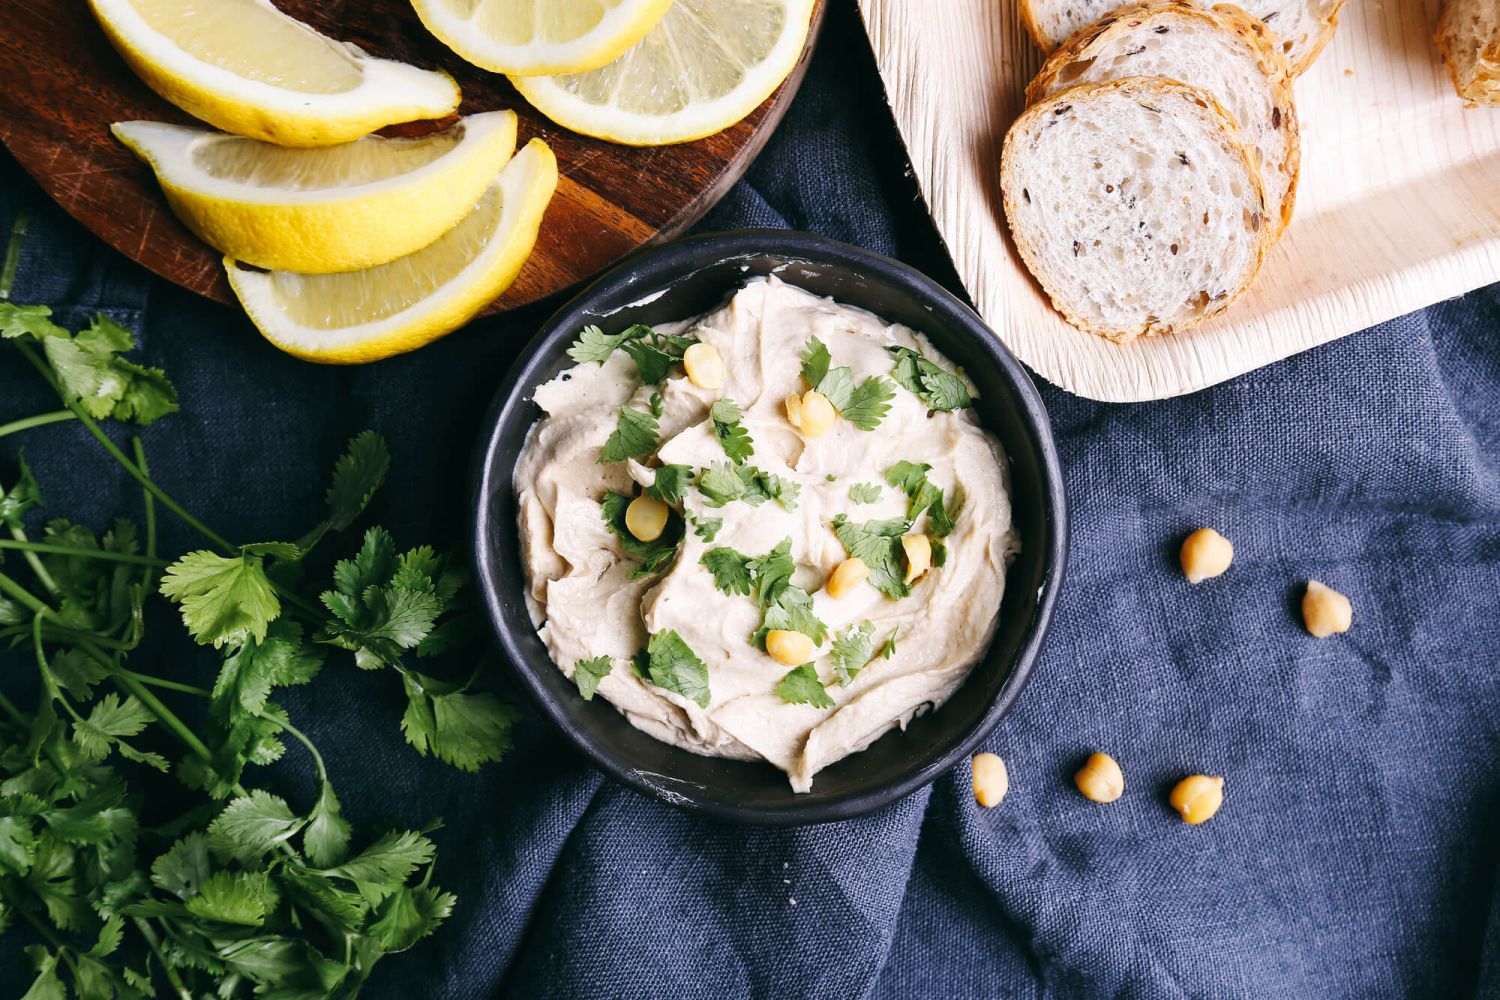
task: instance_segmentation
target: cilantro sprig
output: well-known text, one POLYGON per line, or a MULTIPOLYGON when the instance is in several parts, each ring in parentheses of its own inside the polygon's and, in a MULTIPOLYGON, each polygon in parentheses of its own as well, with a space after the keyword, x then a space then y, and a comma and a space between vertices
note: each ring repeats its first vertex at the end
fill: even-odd
POLYGON ((791 556, 791 539, 787 538, 763 556, 753 557, 728 547, 719 547, 706 551, 699 561, 713 577, 717 589, 726 594, 754 596, 762 613, 761 625, 751 639, 751 644, 764 649, 765 636, 772 630, 802 631, 820 645, 827 639, 827 627, 814 613, 812 600, 805 590, 790 583, 796 566, 791 556))
POLYGON ((635 363, 642 382, 649 385, 662 382, 682 358, 687 348, 695 342, 695 338, 659 333, 650 327, 642 324, 635 324, 616 334, 606 334, 597 324, 583 327, 578 340, 568 349, 568 356, 580 364, 593 362, 603 364, 617 350, 623 350, 635 363))
POLYGON ((730 461, 740 466, 754 454, 753 442, 742 422, 742 413, 740 407, 733 400, 725 398, 716 401, 710 408, 710 417, 716 436, 730 461))
POLYGON ((876 429, 888 413, 896 391, 889 380, 880 376, 872 376, 857 384, 854 380, 852 370, 847 367, 832 367, 831 355, 826 345, 817 337, 811 337, 801 355, 803 376, 811 387, 827 398, 840 415, 862 430, 869 431, 876 429))
POLYGON ((652 542, 641 542, 630 532, 626 523, 626 514, 631 498, 613 491, 608 491, 602 503, 602 516, 607 526, 617 537, 626 554, 640 564, 630 573, 633 580, 659 571, 675 560, 683 535, 682 519, 674 513, 670 515, 662 535, 652 542))
POLYGON ((0 349, 28 364, 64 408, 0 422, 0 438, 50 424, 73 421, 142 487, 142 529, 120 517, 102 535, 58 517, 44 521, 44 493, 24 460, 0 484, 0 610, 0 646, 34 662, 38 700, 24 709, 0 692, 0 922, 28 923, 44 943, 29 947, 36 978, 13 986, 28 997, 279 996, 353 997, 384 957, 405 950, 443 925, 456 900, 433 884, 434 828, 359 831, 345 818, 322 754, 278 700, 283 690, 312 683, 331 660, 399 673, 409 701, 403 727, 413 747, 468 769, 500 756, 515 713, 492 695, 474 690, 473 659, 462 681, 442 680, 440 655, 465 656, 475 621, 455 563, 423 546, 398 554, 387 532, 371 528, 357 556, 334 567, 324 607, 314 597, 328 574, 313 550, 362 516, 390 466, 383 441, 371 432, 356 437, 336 466, 322 520, 295 540, 233 544, 177 502, 152 476, 140 438, 119 444, 99 420, 146 425, 177 410, 177 394, 164 374, 130 359, 132 335, 103 316, 75 334, 56 324, 47 308, 7 302, 25 221, 21 221, 0 274, 0 349), (190 683, 194 657, 177 655, 154 675, 135 653, 162 597, 174 604, 214 677, 211 688, 190 683), (262 786, 261 767, 286 755, 291 744, 310 757, 315 781, 300 802, 262 786), (168 513, 203 538, 207 547, 163 559, 157 515, 168 513), (170 769, 189 789, 161 798, 160 784, 139 778, 170 769))
POLYGON ((754 507, 772 500, 787 511, 796 510, 801 488, 799 484, 752 466, 733 466, 728 462, 712 464, 698 474, 695 483, 707 506, 718 509, 734 501, 742 501, 754 507))
POLYGON ((933 411, 948 411, 966 408, 972 405, 971 395, 962 379, 915 351, 905 347, 891 346, 886 349, 896 360, 891 375, 899 385, 916 395, 933 411))
POLYGON ((901 519, 873 520, 861 523, 852 522, 842 513, 832 520, 832 529, 849 556, 860 558, 869 569, 868 582, 882 593, 893 599, 900 599, 910 595, 910 587, 904 582, 903 551, 901 539, 911 528, 910 522, 901 519))
POLYGON ((658 445, 659 425, 659 413, 647 412, 625 405, 619 408, 616 428, 608 437, 601 451, 597 464, 610 464, 624 461, 629 458, 640 458, 654 451, 658 445))
POLYGON ((956 512, 946 505, 944 491, 929 480, 927 474, 931 469, 931 465, 901 460, 886 472, 887 482, 906 493, 910 500, 906 519, 914 524, 925 511, 929 516, 928 532, 938 538, 945 537, 953 531, 956 525, 956 512))
POLYGON ((785 702, 791 704, 809 704, 818 708, 832 708, 835 702, 821 681, 813 664, 807 663, 792 669, 773 687, 773 692, 785 702))

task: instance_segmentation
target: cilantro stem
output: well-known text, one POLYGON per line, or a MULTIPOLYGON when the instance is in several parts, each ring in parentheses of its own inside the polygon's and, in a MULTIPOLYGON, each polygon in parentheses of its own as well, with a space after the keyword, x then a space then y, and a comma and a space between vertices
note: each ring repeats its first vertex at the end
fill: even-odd
POLYGON ((0 572, 0 591, 4 591, 34 613, 39 614, 46 614, 49 618, 54 615, 51 608, 6 574, 0 572))
POLYGON ((12 720, 15 724, 23 729, 29 729, 29 722, 14 704, 2 693, 0 693, 0 709, 10 716, 12 720))
POLYGON ((13 421, 0 425, 0 437, 4 437, 12 434, 55 423, 76 419, 75 413, 66 409, 37 415, 13 421))
POLYGON ((272 582, 272 590, 284 601, 310 617, 312 624, 323 624, 325 620, 324 612, 315 605, 288 588, 272 582))
MULTIPOLYGON (((155 558, 157 554, 157 531, 155 505, 155 500, 149 491, 142 490, 146 525, 146 553, 148 557, 155 558)), ((149 477, 150 473, 143 444, 139 436, 132 436, 132 448, 137 465, 141 471, 149 477)))
POLYGON ((162 560, 131 554, 29 541, 23 538, 15 541, 0 539, 0 549, 12 549, 30 553, 56 554, 80 558, 126 563, 151 567, 163 568, 169 564, 162 560))
POLYGON ((206 761, 212 762, 212 754, 208 747, 184 724, 180 718, 163 704, 148 687, 128 671, 117 669, 110 676, 111 680, 129 694, 133 695, 174 735, 191 750, 206 761))
POLYGON ((121 467, 161 504, 210 542, 225 552, 237 552, 237 547, 205 525, 189 513, 133 463, 78 402, 67 399, 51 375, 45 364, 28 344, 16 341, 15 346, 49 384, 88 431, 121 467))
POLYGON ((212 692, 206 689, 166 679, 143 674, 120 667, 117 672, 122 676, 129 677, 143 684, 202 697, 212 697, 212 692))
POLYGON ((0 269, 0 301, 9 300, 18 268, 22 244, 29 225, 29 212, 22 207, 13 223, 4 260, 3 269, 0 269))
POLYGON ((160 941, 146 919, 139 917, 133 917, 133 922, 157 960, 171 986, 182 1000, 193 1000, 191 991, 187 989, 178 976, 175 969, 167 962, 161 948, 160 941))
POLYGON ((328 784, 328 778, 325 765, 320 753, 308 737, 288 721, 283 719, 273 719, 262 714, 261 718, 274 722, 289 732, 300 742, 313 758, 320 783, 324 785, 328 784))

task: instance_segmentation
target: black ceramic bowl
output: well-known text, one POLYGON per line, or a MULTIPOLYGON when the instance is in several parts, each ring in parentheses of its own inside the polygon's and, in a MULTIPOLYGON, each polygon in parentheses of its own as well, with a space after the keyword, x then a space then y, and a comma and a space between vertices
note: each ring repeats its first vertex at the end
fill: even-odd
POLYGON ((597 765, 623 783, 669 803, 728 819, 767 824, 811 823, 848 818, 883 806, 921 787, 973 753, 1018 696, 1039 651, 1066 564, 1067 522, 1059 464, 1044 407, 1026 372, 973 312, 934 281, 893 259, 808 234, 782 231, 740 231, 686 239, 632 258, 602 277, 553 316, 524 351, 498 390, 476 457, 474 551, 479 580, 500 645, 539 705, 597 765), (984 658, 946 705, 818 773, 811 793, 794 794, 783 774, 770 765, 699 756, 656 740, 635 728, 602 697, 586 703, 550 659, 525 606, 512 474, 529 428, 540 414, 531 398, 535 389, 572 363, 564 353, 583 326, 596 323, 611 331, 635 322, 654 324, 695 316, 719 305, 750 277, 772 273, 792 284, 923 332, 978 385, 978 418, 999 438, 1010 461, 1014 521, 1021 549, 1008 574, 998 631, 984 658))

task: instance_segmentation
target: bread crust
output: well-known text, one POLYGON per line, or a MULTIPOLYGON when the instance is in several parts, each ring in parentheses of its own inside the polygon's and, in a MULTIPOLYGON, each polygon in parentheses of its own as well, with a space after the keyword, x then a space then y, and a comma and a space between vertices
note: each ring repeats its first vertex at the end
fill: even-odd
POLYGON ((1469 102, 1500 106, 1500 31, 1489 39, 1473 38, 1481 46, 1476 52, 1459 40, 1464 27, 1459 21, 1467 15, 1468 7, 1460 0, 1446 0, 1435 33, 1435 42, 1447 68, 1457 93, 1469 102), (1474 64, 1467 79, 1461 76, 1461 61, 1473 56, 1474 64))
POLYGON ((1287 188, 1279 209, 1279 224, 1275 227, 1278 238, 1291 222, 1300 178, 1300 130, 1294 90, 1295 75, 1286 56, 1263 23, 1235 5, 1224 3, 1208 9, 1188 0, 1148 0, 1116 10, 1113 14, 1076 33, 1049 57, 1026 89, 1027 106, 1037 103, 1070 63, 1089 60, 1117 36, 1135 30, 1148 22, 1172 19, 1199 20, 1236 37, 1252 54, 1275 92, 1275 106, 1281 111, 1281 126, 1288 138, 1286 155, 1278 167, 1287 179, 1287 188))
POLYGON ((1257 229, 1252 262, 1240 284, 1200 314, 1180 323, 1163 325, 1146 323, 1132 330, 1112 329, 1095 324, 1068 309, 1052 291, 1035 248, 1021 239, 1013 221, 1017 216, 1015 173, 1015 141, 1037 120, 1054 113, 1054 108, 1065 101, 1075 103, 1096 95, 1124 89, 1144 96, 1180 95, 1192 99, 1219 119, 1230 149, 1238 153, 1243 166, 1255 189, 1265 216, 1264 182, 1252 156, 1248 152, 1234 118, 1207 91, 1162 77, 1130 77, 1076 86, 1031 106, 1013 123, 1003 143, 1000 172, 1002 203, 1013 244, 1032 275, 1055 308, 1071 325, 1123 345, 1140 337, 1191 329, 1222 313, 1252 285, 1277 237, 1274 226, 1262 225, 1257 229))
MULTIPOLYGON (((1335 33, 1345 0, 1337 0, 1327 16, 1323 18, 1320 32, 1299 60, 1289 64, 1293 77, 1299 76, 1315 62, 1335 33)), ((1049 54, 1064 45, 1071 43, 1071 39, 1054 39, 1044 32, 1036 5, 1047 0, 1019 0, 1018 11, 1021 23, 1039 49, 1049 54)), ((1099 27, 1107 27, 1130 3, 1122 3, 1120 7, 1109 10, 1094 24, 1082 29, 1074 36, 1099 27)), ((1259 23, 1274 36, 1274 29, 1270 29, 1251 14, 1246 16, 1259 23)), ((1219 4, 1220 8, 1232 6, 1228 4, 1219 4)))

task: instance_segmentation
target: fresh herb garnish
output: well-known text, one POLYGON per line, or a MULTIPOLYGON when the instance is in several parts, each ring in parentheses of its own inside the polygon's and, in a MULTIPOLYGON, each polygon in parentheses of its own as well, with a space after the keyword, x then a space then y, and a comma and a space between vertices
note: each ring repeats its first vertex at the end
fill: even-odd
POLYGON ((784 702, 792 704, 810 704, 818 708, 832 708, 835 702, 819 679, 814 664, 808 663, 797 667, 788 672, 777 684, 773 690, 784 702))
POLYGON ((788 511, 796 509, 801 485, 752 466, 733 467, 728 463, 714 463, 709 468, 700 471, 696 484, 707 505, 713 508, 722 507, 737 499, 756 507, 772 499, 788 511))
MULTIPOLYGON (((67 419, 79 423, 144 490, 144 532, 120 517, 104 535, 55 518, 33 542, 42 495, 28 467, 0 495, 6 547, 22 557, 0 565, 0 647, 31 651, 40 695, 30 713, 0 696, 0 895, 5 917, 30 923, 45 943, 30 947, 36 978, 13 986, 30 997, 353 996, 384 956, 405 950, 443 924, 456 900, 431 883, 435 849, 425 830, 360 836, 344 818, 322 755, 275 699, 278 689, 312 682, 331 647, 354 649, 358 663, 395 669, 411 691, 404 727, 412 744, 463 767, 499 757, 514 713, 496 699, 410 670, 403 655, 433 656, 470 634, 458 573, 425 547, 399 556, 372 532, 359 556, 334 570, 335 607, 319 608, 306 557, 326 534, 346 529, 361 513, 387 473, 388 457, 378 436, 360 435, 336 467, 324 519, 298 541, 233 545, 177 503, 151 475, 139 438, 120 446, 96 421, 105 416, 144 425, 178 408, 166 376, 120 356, 132 346, 129 334, 102 317, 76 336, 53 324, 48 309, 0 302, 0 334, 61 400, 65 409, 8 422, 0 436, 67 419), (211 690, 186 683, 182 671, 151 677, 137 649, 159 591, 176 601, 189 631, 219 667, 211 690), (309 754, 314 784, 304 802, 291 802, 254 785, 255 768, 284 756, 289 736, 309 754), (167 561, 158 552, 157 514, 164 510, 204 538, 208 547, 167 561), (189 791, 163 797, 158 782, 137 783, 136 765, 175 772, 189 791), (176 701, 201 699, 204 710, 179 711, 176 701)), ((0 300, 7 298, 24 222, 19 222, 0 279, 0 300)))
POLYGON ((710 518, 694 517, 692 522, 695 534, 706 542, 713 542, 724 523, 722 518, 710 518))
POLYGON ((851 501, 857 504, 873 504, 879 502, 883 494, 882 488, 879 484, 871 483, 856 483, 849 489, 849 496, 851 501))
POLYGON ((569 357, 579 364, 594 362, 602 364, 618 349, 625 351, 635 363, 642 382, 649 385, 660 383, 682 357, 686 348, 694 342, 694 338, 662 334, 643 324, 635 324, 616 334, 605 334, 600 327, 593 325, 584 327, 579 338, 568 350, 569 357))
POLYGON ((910 522, 898 519, 857 523, 849 521, 845 515, 839 513, 832 522, 833 530, 849 556, 860 558, 870 570, 868 581, 885 595, 895 600, 909 596, 910 590, 904 579, 902 538, 911 528, 910 522))
POLYGON ((906 347, 892 346, 886 349, 896 360, 891 374, 898 384, 915 394, 933 411, 949 411, 972 406, 972 399, 965 383, 955 374, 946 370, 917 352, 906 347))
POLYGON ((642 542, 630 532, 626 523, 626 514, 631 498, 609 490, 602 502, 602 516, 609 528, 618 538, 626 554, 641 563, 631 574, 631 580, 652 574, 669 565, 676 557, 683 534, 682 520, 671 514, 661 536, 651 542, 642 542))
POLYGON ((656 469, 653 484, 645 488, 646 494, 671 506, 680 503, 687 487, 691 483, 692 469, 688 465, 667 464, 656 469))
POLYGON ((873 640, 874 626, 872 622, 866 621, 856 628, 849 629, 833 638, 831 656, 835 674, 840 685, 846 685, 852 682, 873 657, 873 640))
POLYGON ((648 644, 645 669, 652 684, 677 694, 706 709, 711 701, 707 666, 674 630, 651 634, 648 644))
POLYGON ((742 422, 742 413, 737 403, 727 398, 716 401, 710 409, 710 415, 716 436, 730 461, 737 465, 743 464, 754 452, 753 442, 742 422))
POLYGON ((897 649, 897 642, 899 635, 899 626, 888 636, 881 648, 878 655, 887 660, 891 659, 896 655, 897 649))
POLYGON ((792 539, 786 538, 765 556, 752 557, 725 546, 709 550, 700 560, 714 577, 715 585, 721 592, 732 595, 754 595, 762 613, 762 624, 751 640, 752 644, 763 648, 766 633, 776 629, 803 632, 821 646, 827 636, 827 626, 814 615, 811 597, 801 588, 790 584, 796 566, 790 553, 792 539))
POLYGON ((612 662, 609 656, 600 656, 590 659, 580 659, 575 662, 573 679, 584 701, 591 701, 602 679, 612 672, 612 662))
POLYGON ((608 335, 597 325, 584 326, 578 339, 567 351, 568 356, 577 363, 597 362, 602 365, 619 347, 628 342, 644 336, 651 332, 650 328, 636 323, 618 334, 608 335))
POLYGON ((886 478, 890 484, 906 493, 910 499, 907 520, 914 524, 925 510, 929 515, 929 533, 938 538, 946 537, 955 527, 955 514, 946 507, 943 491, 928 479, 926 473, 932 469, 930 465, 902 460, 887 471, 886 478))
POLYGON ((656 415, 621 405, 619 410, 616 429, 611 433, 601 451, 598 464, 608 464, 645 456, 656 448, 658 441, 659 423, 656 415))
POLYGON ((875 430, 890 410, 889 402, 895 395, 894 386, 882 376, 873 376, 856 385, 851 368, 845 367, 831 367, 831 358, 828 348, 820 339, 812 337, 802 351, 802 374, 810 386, 828 399, 839 415, 864 431, 875 430))

